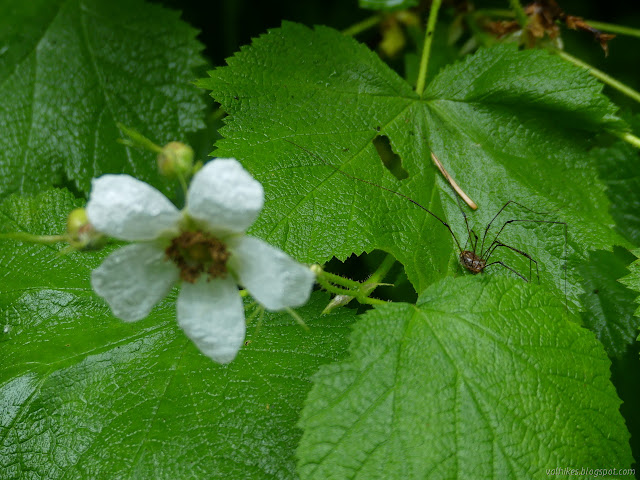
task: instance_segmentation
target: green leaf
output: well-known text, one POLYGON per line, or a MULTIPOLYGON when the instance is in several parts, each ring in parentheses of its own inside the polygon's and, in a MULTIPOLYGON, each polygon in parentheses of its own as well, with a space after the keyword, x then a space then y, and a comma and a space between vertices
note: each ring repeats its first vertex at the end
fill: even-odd
POLYGON ((305 429, 298 451, 301 478, 316 478, 547 478, 547 469, 568 466, 608 466, 625 469, 633 462, 629 445, 629 435, 619 411, 620 402, 610 381, 609 360, 593 334, 570 321, 562 304, 542 289, 510 279, 470 277, 444 280, 426 290, 416 305, 396 304, 376 308, 355 325, 349 358, 339 363, 320 368, 299 423, 305 429))
POLYGON ((597 337, 603 344, 609 356, 622 356, 630 345, 635 341, 640 325, 640 318, 633 316, 636 306, 634 300, 635 296, 633 291, 623 285, 618 280, 629 273, 627 267, 635 257, 626 250, 621 248, 616 248, 613 252, 597 251, 590 254, 589 260, 578 267, 584 281, 584 287, 585 293, 582 298, 582 303, 587 309, 582 315, 584 325, 595 333, 597 337))
MULTIPOLYGON (((113 317, 105 303, 90 290, 89 273, 101 260, 105 253, 60 255, 57 248, 0 241, 0 359, 0 479, 35 477, 51 479, 90 478, 294 478, 295 472, 294 452, 301 433, 294 425, 311 385, 309 377, 322 364, 338 359, 345 353, 352 315, 348 309, 318 318, 329 296, 317 293, 309 304, 297 310, 311 330, 305 331, 287 314, 266 314, 259 330, 255 322, 249 326, 246 344, 232 364, 221 367, 202 355, 178 328, 175 319, 175 294, 160 304, 146 320, 127 324, 113 317)), ((32 198, 11 196, 0 207, 0 232, 25 229, 35 233, 62 233, 66 212, 77 204, 67 191, 48 191, 32 198)))
MULTIPOLYGON (((456 248, 446 227, 405 199, 337 173, 334 168, 409 196, 449 222, 464 248, 467 237, 466 225, 451 191, 429 159, 433 150, 452 176, 481 208, 467 216, 481 239, 489 222, 508 201, 513 200, 536 212, 554 212, 539 216, 512 203, 496 221, 485 242, 489 245, 500 227, 509 219, 558 221, 567 223, 570 238, 565 246, 564 225, 527 222, 508 223, 499 239, 536 259, 541 282, 553 288, 557 295, 576 305, 581 286, 572 264, 586 258, 588 250, 608 248, 625 240, 610 229, 612 222, 603 185, 596 180, 596 169, 585 160, 592 132, 607 127, 616 128, 615 107, 601 93, 602 86, 586 72, 541 50, 518 51, 512 44, 485 49, 439 72, 420 99, 407 83, 364 46, 327 27, 310 28, 285 22, 281 29, 271 30, 228 60, 228 66, 210 72, 211 78, 199 81, 230 114, 216 155, 238 157, 266 187, 267 204, 252 232, 280 246, 302 261, 320 262, 378 248, 392 253, 405 267, 408 277, 418 291, 453 270, 459 271, 456 248), (371 142, 378 135, 387 135, 410 177, 399 182, 383 166, 371 142), (565 271, 565 255, 574 258, 565 271), (311 154, 287 142, 305 147, 311 154)), ((538 278, 526 257, 504 248, 502 255, 490 259, 503 261, 534 281, 538 278)), ((495 264, 486 272, 516 276, 510 271, 495 264)))
MULTIPOLYGON (((636 245, 640 245, 640 153, 637 148, 624 141, 620 140, 606 147, 595 148, 591 153, 593 161, 598 168, 599 175, 607 187, 607 194, 611 203, 610 209, 611 215, 616 222, 617 229, 636 245)), ((635 132, 640 131, 640 115, 630 118, 629 122, 635 132)))
POLYGON ((182 138, 186 133, 202 127, 204 104, 196 88, 189 84, 194 75, 194 68, 205 63, 199 54, 201 46, 195 39, 196 31, 180 20, 177 13, 137 0, 118 0, 107 2, 96 0, 36 0, 30 1, 8 0, 0 8, 0 99, 0 124, 4 133, 0 138, 0 198, 12 192, 35 192, 44 187, 69 181, 82 192, 88 192, 91 178, 107 173, 129 173, 168 190, 156 171, 154 154, 124 147, 115 141, 123 136, 115 124, 119 122, 140 131, 159 144, 182 138))
MULTIPOLYGON (((636 260, 628 266, 629 274, 619 279, 620 282, 636 293, 640 293, 640 260, 636 260)), ((640 259, 640 248, 632 251, 633 255, 639 259, 640 259)), ((640 306, 635 312, 635 316, 640 316, 640 306)), ((636 296, 636 303, 640 303, 640 296, 636 296)))
POLYGON ((358 4, 360 8, 368 9, 373 10, 382 10, 389 11, 394 10, 405 9, 417 6, 419 1, 415 0, 359 0, 358 4))

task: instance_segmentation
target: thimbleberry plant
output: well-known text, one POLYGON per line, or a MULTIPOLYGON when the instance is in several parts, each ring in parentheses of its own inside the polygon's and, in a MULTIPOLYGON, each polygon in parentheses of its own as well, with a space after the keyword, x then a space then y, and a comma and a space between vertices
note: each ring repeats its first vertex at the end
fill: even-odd
POLYGON ((233 1, 185 4, 182 18, 171 1, 8 0, 0 18, 0 361, 0 478, 332 478, 389 479, 426 478, 633 478, 640 447, 637 402, 640 217, 638 87, 633 70, 640 34, 633 2, 505 1, 502 10, 485 1, 361 0, 357 2, 244 2, 246 13, 233 1), (490 258, 509 267, 470 271, 460 264, 460 251, 474 251, 485 237, 514 248, 495 248, 490 258))

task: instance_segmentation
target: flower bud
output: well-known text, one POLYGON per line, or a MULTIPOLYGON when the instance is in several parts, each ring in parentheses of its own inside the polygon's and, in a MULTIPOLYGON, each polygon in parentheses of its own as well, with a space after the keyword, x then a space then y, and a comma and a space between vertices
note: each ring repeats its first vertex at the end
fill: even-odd
POLYGON ((194 150, 189 146, 180 142, 171 142, 163 147, 162 151, 158 156, 157 162, 160 173, 167 178, 176 178, 181 176, 184 178, 188 177, 191 173, 194 157, 194 150))
POLYGON ((393 17, 391 17, 381 25, 382 40, 379 45, 379 49, 382 54, 387 57, 392 58, 398 55, 405 46, 406 44, 406 37, 398 21, 393 17))
POLYGON ((322 312, 322 314, 327 314, 335 309, 340 307, 346 305, 351 302, 354 298, 353 296, 343 295, 335 295, 331 300, 326 306, 322 312))
POLYGON ((317 276, 321 274, 323 270, 321 265, 317 264, 313 264, 309 267, 312 272, 317 276))
POLYGON ((106 242, 104 235, 97 231, 89 221, 85 208, 76 208, 70 212, 67 221, 67 235, 69 244, 76 250, 96 250, 102 248, 106 242))

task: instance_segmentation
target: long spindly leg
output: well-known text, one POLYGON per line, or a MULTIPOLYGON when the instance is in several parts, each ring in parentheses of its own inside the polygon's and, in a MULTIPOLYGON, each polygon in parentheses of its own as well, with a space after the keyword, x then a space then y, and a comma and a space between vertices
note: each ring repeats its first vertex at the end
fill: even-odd
POLYGON ((484 238, 481 249, 480 256, 484 258, 485 254, 490 250, 494 242, 498 241, 499 236, 505 228, 505 227, 514 223, 542 223, 551 224, 564 225, 565 235, 565 247, 566 249, 567 231, 567 226, 566 222, 556 221, 541 220, 519 219, 512 219, 505 222, 500 229, 494 238, 494 240, 490 246, 484 251, 484 238))
MULTIPOLYGON (((508 200, 496 214, 488 224, 483 235, 481 246, 481 252, 480 256, 483 256, 485 240, 489 230, 496 219, 506 208, 509 204, 514 204, 527 211, 534 214, 539 215, 547 215, 556 212, 536 212, 521 204, 512 200, 508 200)), ((505 222, 495 238, 497 238, 502 230, 510 222, 505 222)), ((565 223, 563 222, 559 222, 539 221, 542 223, 565 223)))
POLYGON ((473 251, 475 254, 479 237, 478 236, 472 228, 468 231, 470 232, 467 238, 467 242, 465 242, 465 249, 466 251, 467 247, 468 244, 471 239, 471 235, 473 235, 474 239, 472 242, 473 244, 473 251))
MULTIPOLYGON (((496 240, 494 240, 489 248, 487 257, 484 261, 488 261, 490 257, 497 248, 502 247, 509 249, 523 256, 529 260, 530 264, 529 281, 531 280, 532 272, 532 264, 535 264, 537 278, 538 284, 540 283, 539 278, 538 262, 534 259, 528 254, 518 249, 502 243, 496 240)), ((485 266, 485 267, 492 264, 498 262, 493 262, 485 266)))
MULTIPOLYGON (((565 306, 567 303, 566 299, 567 283, 567 253, 568 231, 567 223, 559 221, 537 220, 513 219, 505 222, 496 235, 492 243, 487 247, 486 252, 481 246, 481 252, 480 256, 487 262, 492 252, 492 246, 495 250, 495 244, 503 244, 497 239, 507 225, 518 222, 523 223, 543 223, 559 225, 563 225, 564 241, 563 255, 564 259, 563 277, 565 300, 565 306)), ((520 206, 517 202, 513 202, 520 206)), ((483 245, 484 243, 484 237, 483 239, 483 245)))
POLYGON ((496 261, 490 263, 484 266, 486 267, 483 268, 486 268, 493 265, 500 265, 516 274, 526 282, 529 283, 529 280, 521 274, 514 269, 508 266, 502 262, 500 261, 496 261))
POLYGON ((469 242, 474 242, 473 250, 475 254, 478 239, 478 235, 474 231, 474 230, 470 228, 467 215, 465 213, 457 193, 454 193, 459 209, 464 218, 465 224, 467 231, 467 239, 465 243, 464 250, 466 250, 469 242), (475 242, 472 238, 472 234, 475 238, 475 242))

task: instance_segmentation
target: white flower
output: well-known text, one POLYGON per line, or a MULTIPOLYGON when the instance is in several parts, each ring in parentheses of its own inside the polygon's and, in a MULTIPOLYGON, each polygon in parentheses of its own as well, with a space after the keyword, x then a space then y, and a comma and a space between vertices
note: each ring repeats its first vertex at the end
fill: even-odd
POLYGON ((186 207, 181 212, 158 190, 128 175, 105 175, 93 181, 87 212, 90 221, 97 230, 118 239, 136 242, 119 249, 108 256, 92 274, 92 285, 97 294, 105 299, 116 316, 126 321, 134 321, 146 317, 154 306, 166 295, 177 281, 183 280, 177 303, 177 321, 187 335, 205 355, 220 363, 227 363, 233 360, 244 341, 245 333, 244 307, 236 283, 243 285, 259 303, 269 310, 278 310, 302 305, 308 300, 315 276, 310 269, 298 263, 283 252, 258 239, 242 234, 254 222, 263 205, 264 197, 262 186, 234 159, 216 159, 203 167, 194 177, 188 190, 186 207))

